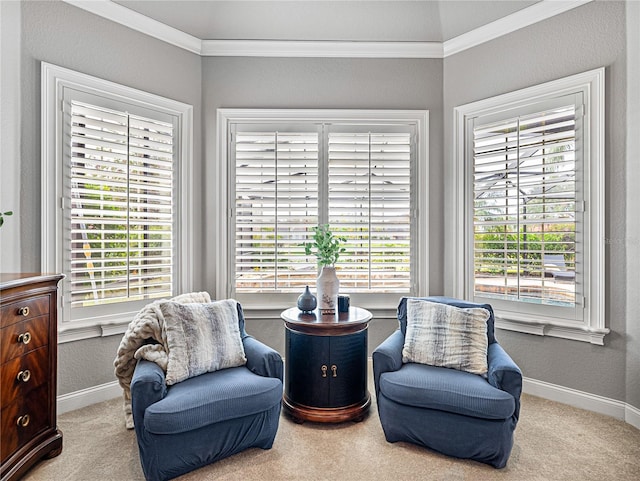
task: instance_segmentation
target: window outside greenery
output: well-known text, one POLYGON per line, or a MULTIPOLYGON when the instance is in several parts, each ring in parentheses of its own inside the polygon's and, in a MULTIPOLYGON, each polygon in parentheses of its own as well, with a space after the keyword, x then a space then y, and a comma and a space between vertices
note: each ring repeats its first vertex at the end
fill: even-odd
POLYGON ((173 150, 172 125, 152 120, 73 101, 71 135, 71 251, 71 307, 83 307, 126 300, 138 300, 172 295, 173 206, 172 191, 173 150))
POLYGON ((574 306, 576 300, 576 218, 577 214, 575 139, 575 107, 571 105, 502 121, 492 125, 479 125, 474 130, 474 289, 475 295, 543 304, 574 306))

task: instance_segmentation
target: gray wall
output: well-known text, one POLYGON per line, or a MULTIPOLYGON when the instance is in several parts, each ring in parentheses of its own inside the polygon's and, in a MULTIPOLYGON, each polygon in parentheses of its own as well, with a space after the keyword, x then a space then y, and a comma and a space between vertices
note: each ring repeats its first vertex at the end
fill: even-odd
POLYGON ((20 214, 19 204, 20 194, 20 164, 14 160, 20 158, 20 87, 20 41, 21 35, 20 4, 16 2, 0 2, 0 59, 2 59, 0 69, 0 212, 13 211, 13 216, 5 218, 6 225, 0 229, 0 272, 15 272, 20 270, 20 260, 21 256, 19 220, 20 214))
MULTIPOLYGON (((625 174, 631 159, 626 156, 626 66, 625 5, 621 2, 594 2, 447 58, 444 63, 445 161, 449 166, 452 161, 452 109, 460 105, 600 67, 606 66, 606 237, 610 240, 606 254, 606 311, 607 325, 612 331, 605 339, 605 347, 580 342, 502 331, 497 332, 498 339, 519 364, 527 377, 619 400, 625 400, 625 371, 627 342, 626 301, 625 279, 627 266, 625 239, 626 210, 638 206, 638 195, 634 201, 626 193, 625 174)), ((446 222, 446 236, 451 236, 452 226, 446 222)), ((445 268, 447 290, 451 288, 451 281, 445 268)), ((450 260, 452 253, 447 248, 445 257, 450 260)), ((445 246, 450 245, 445 236, 445 246)))
MULTIPOLYGON (((22 28, 20 66, 21 105, 19 114, 22 129, 18 156, 12 161, 19 164, 20 178, 13 181, 20 186, 20 234, 22 254, 18 268, 23 272, 39 272, 41 263, 40 248, 40 191, 41 187, 40 162, 40 62, 44 61, 186 103, 194 106, 194 139, 195 179, 201 178, 201 64, 200 57, 69 5, 61 2, 31 2, 21 2, 22 14, 22 28)), ((68 393, 114 380, 113 361, 119 341, 119 336, 59 344, 59 394, 68 393)), ((202 234, 196 225, 196 252, 202 249, 202 234)), ((202 202, 200 187, 195 185, 196 206, 202 202)), ((197 271, 195 285, 199 285, 202 274, 197 271)))
POLYGON ((627 268, 626 291, 627 356, 626 373, 626 402, 640 409, 640 312, 637 295, 640 291, 640 245, 639 196, 637 190, 640 183, 640 124, 640 2, 627 2, 627 9, 627 111, 626 194, 626 247, 627 268))

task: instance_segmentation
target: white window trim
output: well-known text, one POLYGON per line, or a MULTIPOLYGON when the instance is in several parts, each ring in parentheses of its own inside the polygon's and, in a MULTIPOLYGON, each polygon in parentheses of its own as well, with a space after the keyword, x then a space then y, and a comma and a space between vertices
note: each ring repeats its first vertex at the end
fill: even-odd
MULTIPOLYGON (((429 291, 428 282, 429 275, 428 254, 428 179, 428 148, 429 112, 425 110, 350 110, 328 109, 244 109, 222 108, 217 110, 217 122, 215 176, 217 180, 216 188, 215 225, 219 226, 219 231, 229 233, 229 178, 228 158, 229 128, 231 123, 246 122, 250 123, 265 122, 292 123, 306 121, 320 121, 345 125, 349 123, 360 125, 367 123, 372 124, 415 123, 418 139, 416 166, 417 172, 417 192, 416 213, 421 229, 416 250, 416 265, 420 266, 415 279, 415 295, 427 295, 429 291)), ((215 267, 215 298, 225 298, 231 296, 233 287, 229 283, 230 267, 228 260, 233 254, 230 248, 229 236, 220 236, 216 245, 216 259, 221 260, 215 267)), ((244 310, 251 310, 258 315, 267 315, 294 304, 298 294, 283 295, 271 303, 263 300, 258 304, 243 304, 244 310), (285 298, 288 305, 281 305, 285 298)), ((365 306, 375 312, 389 312, 397 307, 397 298, 392 306, 383 301, 365 306)), ((358 304, 358 294, 352 296, 352 304, 358 304)))
POLYGON ((453 247, 451 260, 453 296, 463 298, 470 298, 467 286, 465 269, 468 264, 466 245, 466 182, 465 156, 466 148, 465 127, 469 118, 499 112, 531 104, 552 96, 560 96, 580 91, 584 92, 586 105, 584 123, 588 127, 589 137, 585 144, 585 168, 589 170, 589 185, 585 186, 586 190, 585 199, 589 206, 590 232, 585 241, 585 256, 590 266, 590 276, 585 281, 584 291, 586 300, 584 321, 580 323, 540 318, 525 314, 516 316, 496 311, 496 327, 504 329, 538 335, 544 335, 587 342, 599 345, 604 345, 604 337, 609 331, 605 324, 605 170, 604 136, 605 112, 604 106, 605 90, 605 68, 600 68, 583 73, 464 105, 454 108, 453 165, 448 184, 452 190, 453 225, 451 230, 453 247))
MULTIPOLYGON (((177 293, 192 291, 193 271, 193 239, 192 230, 194 225, 192 185, 193 181, 193 107, 189 105, 44 62, 41 68, 42 79, 41 98, 41 134, 42 138, 41 155, 41 240, 41 263, 43 272, 63 272, 61 239, 62 235, 62 222, 60 206, 63 195, 62 185, 63 157, 62 127, 63 117, 61 107, 63 90, 70 87, 82 91, 105 96, 177 116, 180 129, 180 161, 176 174, 178 178, 178 195, 177 222, 180 227, 177 237, 178 244, 176 274, 177 293)), ((95 337, 108 336, 125 332, 127 326, 137 311, 133 311, 81 321, 70 321, 67 314, 58 317, 59 343, 95 337)))

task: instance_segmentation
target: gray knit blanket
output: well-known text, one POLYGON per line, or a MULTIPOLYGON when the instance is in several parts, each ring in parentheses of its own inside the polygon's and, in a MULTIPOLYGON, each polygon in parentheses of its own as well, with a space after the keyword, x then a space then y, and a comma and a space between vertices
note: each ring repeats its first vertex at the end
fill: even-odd
MULTIPOLYGON (((130 323, 122 339, 117 351, 117 355, 114 361, 115 373, 119 383, 123 390, 125 423, 127 429, 133 429, 134 425, 132 411, 130 386, 137 361, 143 359, 156 363, 166 372, 167 370, 169 348, 167 341, 166 327, 160 305, 165 300, 159 300, 149 304, 139 311, 130 323)), ((208 303, 212 301, 208 292, 185 293, 170 300, 181 303, 208 303)))

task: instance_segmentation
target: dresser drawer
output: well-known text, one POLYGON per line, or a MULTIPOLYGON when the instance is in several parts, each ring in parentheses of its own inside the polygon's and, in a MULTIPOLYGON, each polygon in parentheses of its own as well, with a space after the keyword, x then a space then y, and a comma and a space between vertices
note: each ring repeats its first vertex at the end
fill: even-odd
POLYGON ((0 481, 18 481, 35 464, 45 457, 54 457, 62 451, 62 434, 56 427, 57 343, 57 314, 58 300, 57 285, 64 276, 56 274, 18 273, 0 273, 0 481))
POLYGON ((42 316, 10 325, 0 330, 0 364, 2 364, 36 349, 49 344, 49 316, 42 316))
POLYGON ((49 350, 48 346, 44 346, 28 353, 24 356, 18 357, 2 365, 0 369, 0 376, 1 380, 0 389, 0 403, 2 407, 9 405, 16 398, 25 398, 31 391, 47 382, 49 374, 49 350))
POLYGON ((1 428, 0 457, 3 461, 29 441, 52 425, 50 417, 49 403, 53 402, 48 398, 49 388, 47 382, 31 392, 27 398, 20 397, 1 409, 1 428))
POLYGON ((0 310, 0 328, 26 320, 45 315, 49 313, 50 295, 44 295, 42 296, 26 299, 2 306, 0 310))

